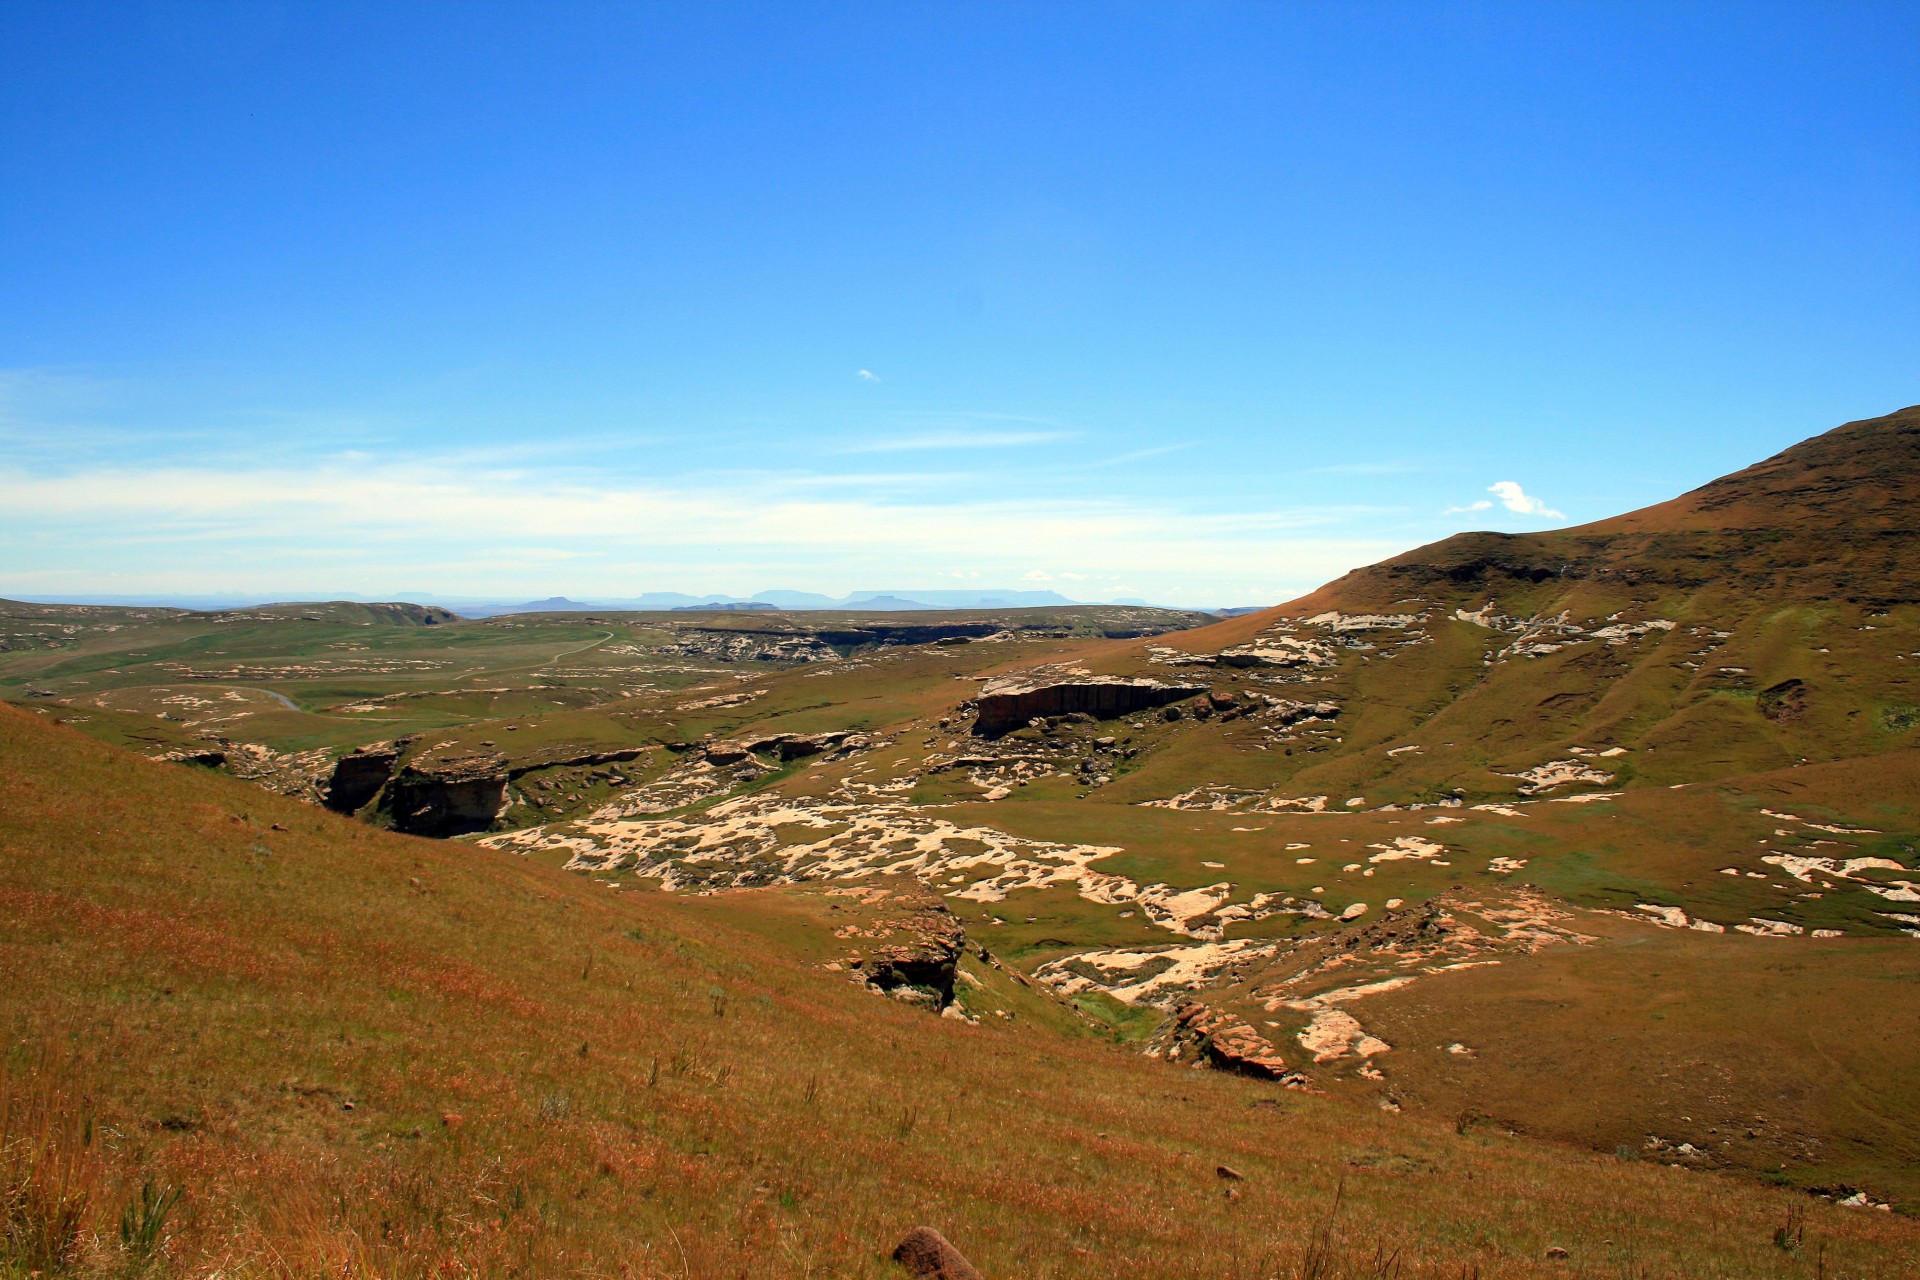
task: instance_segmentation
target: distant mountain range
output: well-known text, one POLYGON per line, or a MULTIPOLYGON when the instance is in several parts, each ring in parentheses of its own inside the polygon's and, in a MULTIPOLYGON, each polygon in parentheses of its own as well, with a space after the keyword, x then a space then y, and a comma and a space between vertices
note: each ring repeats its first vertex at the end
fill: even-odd
POLYGON ((1080 604, 1054 591, 859 591, 838 597, 802 591, 773 589, 745 597, 720 594, 696 595, 674 592, 650 592, 630 597, 598 597, 588 600, 557 597, 519 603, 465 600, 439 601, 467 616, 480 617, 522 612, 597 611, 659 611, 710 608, 722 609, 763 607, 789 611, 838 610, 889 611, 994 608, 1026 608, 1080 604))
MULTIPOLYGON (((597 597, 583 601, 563 596, 524 601, 445 596, 430 591, 398 592, 389 598, 436 606, 472 618, 522 613, 581 611, 664 611, 707 608, 770 608, 788 611, 839 610, 868 611, 921 611, 996 608, 1033 608, 1095 603, 1071 599, 1051 590, 919 590, 858 591, 837 597, 803 591, 772 589, 747 597, 719 594, 695 595, 677 592, 648 592, 629 597, 597 597)), ((209 611, 254 608, 286 599, 236 595, 153 595, 78 595, 39 599, 34 602, 139 607, 165 607, 209 611)), ((1103 603, 1146 607, 1146 600, 1130 598, 1103 603)), ((351 599, 351 593, 325 593, 326 599, 351 599)))

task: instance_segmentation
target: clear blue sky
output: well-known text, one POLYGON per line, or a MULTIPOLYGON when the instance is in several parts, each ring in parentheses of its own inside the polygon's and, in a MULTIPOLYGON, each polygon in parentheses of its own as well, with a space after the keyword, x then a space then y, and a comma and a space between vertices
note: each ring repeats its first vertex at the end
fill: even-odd
POLYGON ((1466 528, 1531 529, 1598 518, 1666 497, 1828 427, 1920 400, 1920 6, 1851 4, 568 4, 7 3, 0 3, 0 593, 627 595, 641 592, 1051 585, 1070 595, 1219 605, 1282 599, 1356 564, 1466 528))

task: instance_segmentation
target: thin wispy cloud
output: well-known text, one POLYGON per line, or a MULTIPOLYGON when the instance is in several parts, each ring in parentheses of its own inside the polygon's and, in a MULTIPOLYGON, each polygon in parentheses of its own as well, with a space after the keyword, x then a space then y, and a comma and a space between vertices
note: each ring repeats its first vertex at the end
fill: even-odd
POLYGON ((852 454, 904 452, 922 450, 961 450, 1021 447, 1055 442, 1072 437, 1073 433, 1060 431, 933 431, 873 440, 845 446, 839 451, 852 454))
POLYGON ((883 380, 876 374, 870 370, 863 368, 856 370, 855 376, 863 381, 871 383, 878 383, 883 380))
POLYGON ((981 577, 1012 583, 1038 571, 1065 583, 1124 578, 1155 597, 1178 602, 1283 598, 1401 548, 1376 537, 1354 535, 1314 510, 1195 511, 1112 498, 901 500, 857 492, 811 493, 750 481, 587 483, 571 476, 452 469, 426 457, 407 463, 271 467, 90 468, 61 472, 1 468, 0 584, 39 590, 256 591, 295 593, 353 582, 428 585, 441 592, 611 593, 623 589, 756 590, 769 573, 803 588, 823 579, 924 580, 952 566, 957 548, 981 577), (753 584, 730 581, 751 565, 753 584))
POLYGON ((1110 457, 1080 464, 1074 469, 1083 470, 1113 467, 1179 452, 1194 447, 1195 442, 1188 442, 1140 449, 1110 457))
POLYGON ((1316 475, 1353 475, 1357 476, 1410 474, 1432 470, 1428 465, 1407 462, 1386 461, 1333 464, 1311 468, 1301 474, 1316 475))

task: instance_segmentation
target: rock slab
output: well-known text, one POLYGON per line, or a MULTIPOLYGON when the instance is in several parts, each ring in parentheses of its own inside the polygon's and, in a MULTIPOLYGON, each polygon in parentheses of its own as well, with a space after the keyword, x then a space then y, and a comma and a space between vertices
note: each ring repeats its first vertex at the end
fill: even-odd
POLYGON ((1111 677, 1084 677, 1050 680, 1015 677, 993 681, 983 686, 977 700, 975 732, 984 737, 995 737, 1026 724, 1034 718, 1080 713, 1102 720, 1160 707, 1208 692, 1203 686, 1168 685, 1154 680, 1111 677))
POLYGON ((923 1226, 912 1230, 895 1249, 893 1257, 913 1275, 921 1280, 985 1280, 981 1275, 950 1242, 934 1229, 923 1226))

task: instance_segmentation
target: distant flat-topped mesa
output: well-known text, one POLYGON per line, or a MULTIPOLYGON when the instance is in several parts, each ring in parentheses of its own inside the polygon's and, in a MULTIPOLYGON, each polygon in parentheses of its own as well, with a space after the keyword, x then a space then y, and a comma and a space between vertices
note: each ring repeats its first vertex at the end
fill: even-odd
POLYGON ((1536 534, 1464 533, 1356 571, 1288 608, 1372 608, 1415 594, 1508 592, 1550 582, 1587 580, 1634 588, 1724 588, 1750 594, 1832 598, 1879 606, 1920 600, 1920 405, 1882 417, 1849 423, 1664 503, 1574 528, 1536 534))
POLYGON ((1160 707, 1205 693, 1205 686, 1166 684, 1155 680, 1083 675, 1049 676, 1030 673, 995 680, 983 686, 978 696, 975 732, 983 736, 997 736, 1022 726, 1037 717, 1084 714, 1104 719, 1160 707))

